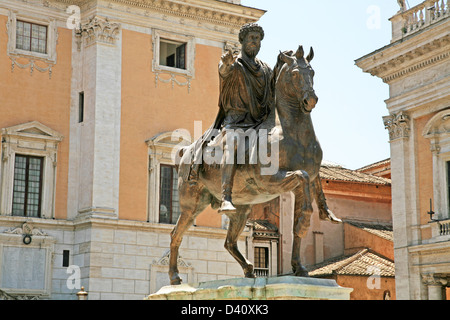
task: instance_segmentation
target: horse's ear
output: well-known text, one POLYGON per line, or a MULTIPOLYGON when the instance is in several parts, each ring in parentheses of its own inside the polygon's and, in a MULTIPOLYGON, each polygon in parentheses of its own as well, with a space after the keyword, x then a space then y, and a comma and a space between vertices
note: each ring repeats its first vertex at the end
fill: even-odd
POLYGON ((286 63, 290 66, 294 63, 294 59, 290 56, 285 53, 280 51, 279 58, 279 59, 285 63, 286 63))
POLYGON ((314 56, 314 51, 312 47, 310 48, 310 52, 306 58, 307 61, 310 62, 313 60, 314 56))
POLYGON ((302 45, 301 44, 297 50, 295 55, 297 59, 300 59, 304 57, 304 50, 302 45))

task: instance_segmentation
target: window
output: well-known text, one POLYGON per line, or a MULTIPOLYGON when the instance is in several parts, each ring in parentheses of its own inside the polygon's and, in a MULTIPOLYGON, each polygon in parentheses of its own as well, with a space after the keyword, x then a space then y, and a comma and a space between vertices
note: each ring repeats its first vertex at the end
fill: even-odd
POLYGON ((433 205, 432 209, 436 214, 433 219, 440 220, 450 219, 450 144, 450 140, 447 138, 450 132, 450 105, 449 107, 435 114, 424 127, 422 134, 424 138, 429 140, 431 149, 433 164, 433 197, 432 201, 433 205))
MULTIPOLYGON (((171 33, 155 29, 152 30, 153 36, 153 56, 152 71, 158 74, 168 74, 172 76, 168 81, 168 76, 160 78, 161 82, 171 82, 173 77, 185 76, 186 82, 195 77, 194 58, 195 60, 195 41, 194 37, 185 35, 171 33)), ((183 80, 177 80, 179 85, 183 84, 183 80)))
POLYGON ((63 138, 61 134, 34 120, 33 122, 21 124, 6 128, 2 128, 1 132, 2 138, 2 160, 0 164, 0 214, 10 216, 22 216, 49 219, 54 217, 56 190, 56 174, 58 162, 58 146, 63 138))
POLYGON ((80 92, 79 95, 79 117, 78 122, 81 123, 84 121, 84 92, 80 92))
POLYGON ((45 54, 47 53, 47 26, 37 24, 18 20, 16 30, 16 48, 27 51, 31 51, 40 53, 45 54))
POLYGON ((259 277, 267 277, 269 274, 269 263, 268 248, 266 247, 255 247, 254 250, 254 262, 255 274, 259 277))
POLYGON ((178 175, 175 167, 166 165, 160 165, 160 203, 159 222, 167 224, 176 224, 177 221, 180 215, 179 199, 178 194, 178 175))
POLYGON ((27 156, 16 154, 15 158, 14 175, 13 197, 12 210, 12 215, 15 216, 40 217, 42 181, 43 158, 37 157, 27 156))
POLYGON ((161 133, 147 140, 149 160, 148 197, 148 222, 158 224, 174 224, 176 223, 181 211, 179 204, 178 185, 178 174, 175 165, 176 154, 180 147, 190 146, 191 142, 190 133, 186 130, 177 130, 172 132, 167 132, 161 133))
POLYGON ((268 268, 268 248, 262 247, 255 247, 255 267, 260 269, 263 268, 268 268))
POLYGON ((160 65, 182 69, 186 69, 186 43, 181 43, 165 39, 161 39, 160 46, 160 65))
POLYGON ((51 69, 57 62, 56 44, 58 35, 57 30, 57 24, 56 20, 47 16, 41 15, 35 12, 18 12, 10 10, 8 13, 7 32, 8 36, 7 52, 12 64, 12 68, 17 67, 22 69, 31 68, 31 73, 35 70, 41 72, 48 72, 51 76, 51 69), (28 59, 29 63, 24 63, 22 59, 28 59), (21 58, 20 62, 15 60, 21 58), (38 64, 34 63, 39 60, 38 64), (43 67, 46 63, 47 67, 43 67))

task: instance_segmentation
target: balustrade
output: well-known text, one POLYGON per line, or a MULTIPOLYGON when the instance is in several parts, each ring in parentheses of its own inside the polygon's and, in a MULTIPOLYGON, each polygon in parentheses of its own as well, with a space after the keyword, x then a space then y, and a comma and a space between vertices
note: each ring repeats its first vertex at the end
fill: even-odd
POLYGON ((432 237, 433 239, 441 241, 444 240, 450 240, 450 219, 446 219, 444 220, 437 220, 430 222, 432 237))
POLYGON ((427 26, 437 22, 449 16, 450 16, 450 0, 427 0, 422 3, 409 9, 401 14, 403 16, 405 23, 403 30, 402 30, 404 34, 410 34, 415 32, 427 26))
POLYGON ((439 222, 439 232, 441 236, 450 235, 450 220, 446 220, 448 221, 443 221, 439 222))
POLYGON ((267 268, 255 268, 254 271, 255 275, 258 277, 264 278, 269 276, 269 269, 267 268))

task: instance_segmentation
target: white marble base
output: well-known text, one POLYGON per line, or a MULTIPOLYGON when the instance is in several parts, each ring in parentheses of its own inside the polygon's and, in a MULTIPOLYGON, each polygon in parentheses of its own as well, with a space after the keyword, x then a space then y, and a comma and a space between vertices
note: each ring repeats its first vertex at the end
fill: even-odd
POLYGON ((147 297, 146 300, 350 300, 350 294, 354 289, 340 287, 334 280, 288 276, 250 279, 242 278, 189 284, 185 284, 178 286, 168 286, 161 288, 158 292, 147 297))

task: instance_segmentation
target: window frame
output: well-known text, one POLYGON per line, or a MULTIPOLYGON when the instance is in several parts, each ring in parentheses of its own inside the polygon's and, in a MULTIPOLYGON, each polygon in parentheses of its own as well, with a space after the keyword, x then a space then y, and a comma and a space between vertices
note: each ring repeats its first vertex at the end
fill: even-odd
POLYGON ((254 249, 254 265, 255 269, 267 269, 268 272, 269 268, 269 247, 263 246, 255 246, 254 249), (258 253, 257 255, 257 251, 263 251, 264 253, 264 259, 265 265, 264 267, 260 266, 261 258, 261 253, 258 253), (259 260, 258 258, 259 256, 259 260))
POLYGON ((450 196, 449 192, 450 186, 450 181, 448 181, 447 162, 450 162, 450 131, 447 129, 450 124, 450 105, 447 108, 437 113, 428 121, 423 130, 422 135, 424 138, 429 140, 432 155, 433 169, 433 197, 432 202, 434 211, 438 220, 445 220, 450 218, 450 196))
POLYGON ((160 133, 146 141, 148 148, 148 206, 147 221, 151 223, 160 224, 159 220, 160 206, 160 192, 161 166, 175 166, 175 155, 179 148, 191 145, 191 138, 190 133, 186 130, 176 130, 178 131, 160 133))
POLYGON ((13 59, 23 57, 21 58, 36 59, 52 65, 56 64, 57 57, 56 48, 57 39, 58 35, 57 30, 57 24, 56 20, 51 18, 32 13, 20 13, 10 10, 8 19, 7 28, 8 35, 7 54, 13 59), (17 48, 17 21, 22 21, 28 23, 47 27, 46 48, 46 54, 42 53, 20 49, 17 48))
POLYGON ((55 215, 56 177, 58 158, 59 143, 63 140, 63 135, 36 121, 27 123, 1 129, 1 144, 2 160, 0 163, 0 215, 12 216, 15 158, 16 154, 38 157, 43 158, 42 163, 43 168, 42 170, 41 201, 40 218, 47 219, 52 219, 55 215))
MULTIPOLYGON (((30 26, 30 30, 29 43, 30 49, 28 50, 21 48, 17 48, 18 44, 17 40, 18 40, 17 36, 18 36, 17 32, 19 31, 18 26, 16 29, 16 49, 37 53, 43 54, 47 54, 48 46, 47 47, 48 33, 48 26, 46 25, 36 23, 17 19, 16 24, 22 23, 25 24, 29 24, 30 26), (44 27, 45 29, 45 39, 35 38, 33 38, 33 27, 44 27), (33 50, 33 39, 37 39, 39 41, 37 42, 43 41, 45 45, 44 46, 44 52, 33 50)), ((21 35, 24 36, 24 34, 21 35)))
POLYGON ((152 72, 157 73, 167 73, 171 74, 184 76, 191 79, 195 78, 195 70, 194 66, 195 58, 195 38, 192 36, 174 33, 157 29, 152 29, 153 58, 152 65, 152 72), (162 65, 160 63, 161 45, 161 41, 183 43, 186 45, 185 52, 185 69, 184 69, 162 65))
POLYGON ((11 211, 12 216, 19 216, 26 217, 41 218, 42 198, 42 186, 44 157, 40 157, 22 154, 17 153, 15 154, 14 167, 13 191, 12 204, 12 213, 11 211), (33 159, 40 159, 39 170, 39 184, 38 201, 38 205, 37 216, 30 216, 28 210, 28 206, 29 204, 28 199, 31 193, 29 191, 29 185, 30 181, 29 176, 30 170, 29 172, 30 160, 33 159), (16 177, 17 159, 18 157, 22 157, 26 159, 25 178, 24 180, 25 184, 24 199, 24 203, 23 214, 16 214, 14 211, 15 198, 16 190, 16 181, 17 181, 16 177))

